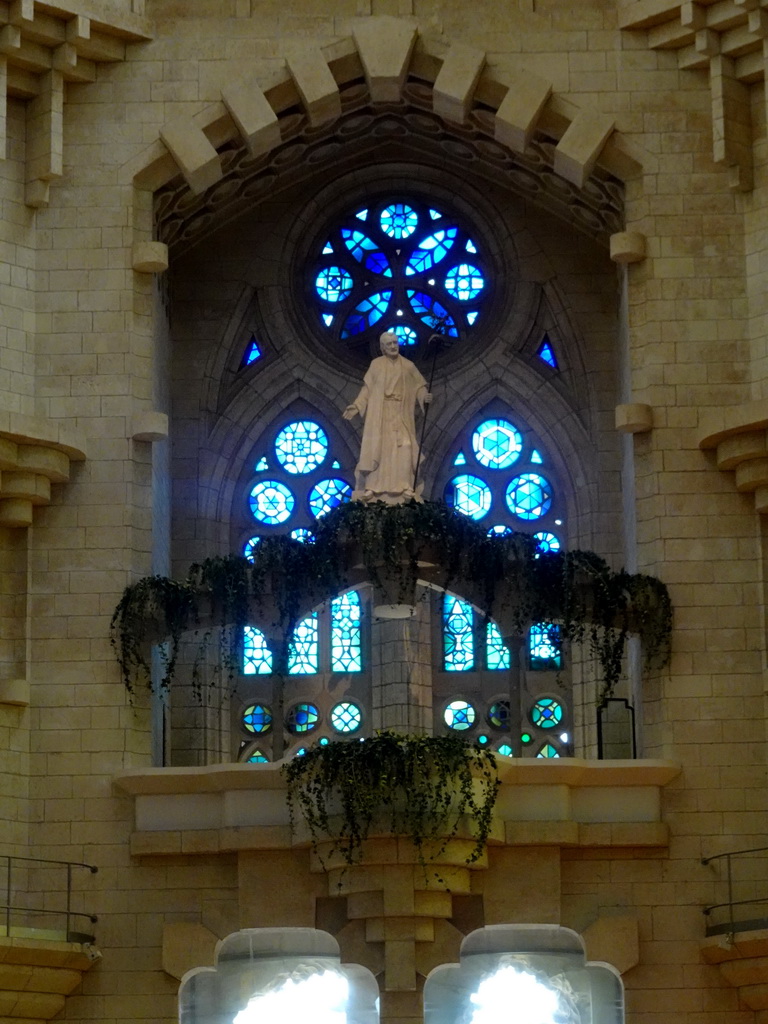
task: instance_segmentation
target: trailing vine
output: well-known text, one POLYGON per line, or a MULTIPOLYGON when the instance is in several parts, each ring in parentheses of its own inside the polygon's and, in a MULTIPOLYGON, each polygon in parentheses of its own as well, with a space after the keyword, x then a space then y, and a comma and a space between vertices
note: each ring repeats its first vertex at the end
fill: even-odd
POLYGON ((315 854, 320 840, 332 839, 331 854, 339 854, 348 866, 359 861, 363 844, 374 828, 411 838, 419 861, 422 865, 439 858, 464 821, 469 824, 475 844, 466 862, 473 863, 482 855, 492 826, 494 804, 499 786, 494 755, 489 751, 475 747, 454 736, 405 736, 386 731, 359 742, 338 741, 310 749, 283 765, 282 772, 287 781, 291 828, 294 832, 298 813, 307 822, 315 854), (436 841, 436 848, 427 850, 436 841))
POLYGON ((111 638, 126 686, 132 694, 137 681, 150 681, 149 644, 165 640, 163 687, 171 684, 183 634, 197 630, 197 666, 211 642, 212 629, 230 627, 221 641, 221 660, 230 680, 236 671, 242 627, 254 623, 271 639, 277 674, 285 672, 295 624, 308 610, 363 578, 388 593, 391 603, 411 603, 419 578, 443 589, 455 588, 501 625, 505 635, 523 635, 532 623, 558 624, 562 643, 584 645, 601 667, 600 703, 612 694, 621 672, 628 634, 639 634, 647 665, 663 666, 668 661, 673 611, 666 586, 652 576, 614 571, 592 551, 540 552, 533 538, 525 534, 488 537, 482 527, 441 503, 412 501, 397 506, 351 502, 336 508, 319 522, 315 542, 304 545, 285 536, 263 539, 255 549, 252 562, 238 556, 213 557, 191 567, 183 582, 154 575, 126 587, 111 620, 111 638))

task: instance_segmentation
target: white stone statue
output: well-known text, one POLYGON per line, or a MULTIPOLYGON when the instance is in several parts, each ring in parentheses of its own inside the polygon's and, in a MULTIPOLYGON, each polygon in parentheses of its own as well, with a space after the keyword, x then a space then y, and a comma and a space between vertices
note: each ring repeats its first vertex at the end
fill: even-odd
POLYGON ((356 467, 356 485, 353 500, 380 501, 395 505, 420 496, 421 488, 415 480, 419 451, 415 428, 415 406, 417 402, 423 413, 432 396, 427 389, 427 382, 413 363, 400 355, 398 338, 393 332, 384 332, 379 339, 383 355, 373 359, 365 376, 363 386, 354 402, 346 408, 343 417, 348 420, 359 414, 365 420, 359 461, 356 467))

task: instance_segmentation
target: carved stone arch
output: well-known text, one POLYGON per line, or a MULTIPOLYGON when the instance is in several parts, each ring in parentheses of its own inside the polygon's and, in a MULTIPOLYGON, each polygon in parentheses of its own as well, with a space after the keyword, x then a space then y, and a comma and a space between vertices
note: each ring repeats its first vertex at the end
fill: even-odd
MULTIPOLYGON (((122 181, 153 193, 181 175, 187 194, 199 195, 214 187, 227 175, 241 150, 252 165, 269 163, 272 155, 301 129, 308 142, 357 105, 379 109, 405 101, 431 113, 454 131, 456 159, 461 157, 461 135, 471 128, 484 134, 483 147, 491 164, 507 153, 518 159, 516 170, 519 187, 537 189, 536 180, 549 179, 570 198, 594 199, 613 180, 617 185, 654 169, 653 159, 616 131, 610 114, 582 109, 554 91, 551 83, 521 66, 500 79, 486 67, 486 54, 456 41, 449 44, 429 38, 410 22, 392 17, 368 17, 355 20, 351 37, 323 47, 292 48, 283 68, 270 79, 222 85, 221 101, 162 126, 158 140, 122 168, 122 181)), ((591 220, 592 233, 598 233, 599 223, 591 220)), ((581 225, 590 230, 590 216, 581 225)))

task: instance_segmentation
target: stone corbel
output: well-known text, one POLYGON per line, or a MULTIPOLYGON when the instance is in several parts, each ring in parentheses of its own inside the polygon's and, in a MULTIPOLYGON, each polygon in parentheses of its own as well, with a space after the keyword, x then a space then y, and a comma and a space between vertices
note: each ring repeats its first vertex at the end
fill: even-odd
POLYGON ((755 510, 761 513, 768 513, 768 402, 762 400, 743 405, 735 409, 719 410, 709 415, 702 424, 703 430, 698 446, 703 450, 715 450, 718 470, 735 472, 736 489, 741 492, 754 492, 755 510))
POLYGON ((50 504, 52 483, 64 483, 69 480, 71 462, 85 460, 84 444, 80 438, 56 425, 37 418, 8 413, 0 413, 0 527, 25 528, 32 524, 34 506, 50 504))

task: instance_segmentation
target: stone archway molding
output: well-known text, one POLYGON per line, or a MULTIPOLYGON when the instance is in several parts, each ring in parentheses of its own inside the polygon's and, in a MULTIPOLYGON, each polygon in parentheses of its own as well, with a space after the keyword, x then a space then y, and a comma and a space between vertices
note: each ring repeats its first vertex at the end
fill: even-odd
POLYGON ((264 156, 281 143, 281 118, 300 106, 314 128, 337 118, 341 112, 340 87, 364 78, 373 103, 398 103, 408 76, 433 85, 433 111, 450 123, 464 124, 474 103, 495 111, 495 140, 522 154, 537 132, 555 141, 554 172, 582 189, 596 167, 626 182, 654 170, 654 159, 618 132, 611 114, 583 109, 554 91, 551 82, 522 68, 500 80, 487 66, 486 53, 461 43, 446 44, 424 36, 410 21, 387 16, 354 20, 352 36, 325 47, 298 46, 287 51, 284 67, 269 79, 224 86, 219 102, 208 105, 196 114, 175 119, 161 127, 159 139, 122 168, 122 182, 153 193, 181 173, 193 194, 199 194, 220 180, 224 173, 218 148, 233 142, 245 144, 253 157, 264 156))

